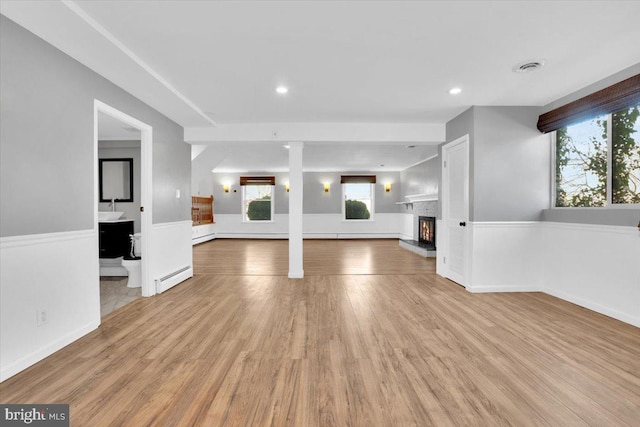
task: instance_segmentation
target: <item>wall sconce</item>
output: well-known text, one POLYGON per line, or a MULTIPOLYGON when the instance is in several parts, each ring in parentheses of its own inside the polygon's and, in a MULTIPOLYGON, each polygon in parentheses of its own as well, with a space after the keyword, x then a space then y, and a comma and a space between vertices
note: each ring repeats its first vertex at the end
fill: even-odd
POLYGON ((285 188, 286 192, 289 192, 290 191, 290 187, 289 184, 285 184, 285 188))
POLYGON ((324 192, 327 193, 328 193, 330 188, 330 184, 328 183, 324 183, 323 185, 324 189, 324 192))
POLYGON ((223 185, 223 189, 225 193, 229 193, 230 190, 230 186, 228 185, 223 185))
POLYGON ((390 192, 391 190, 391 183, 386 183, 384 187, 385 188, 385 192, 390 192))

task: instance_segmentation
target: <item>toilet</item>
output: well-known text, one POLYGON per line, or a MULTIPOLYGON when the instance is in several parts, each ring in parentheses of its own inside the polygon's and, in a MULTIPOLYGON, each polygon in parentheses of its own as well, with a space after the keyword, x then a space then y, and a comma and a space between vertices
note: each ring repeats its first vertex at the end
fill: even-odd
POLYGON ((122 261, 122 265, 128 272, 128 278, 127 287, 132 288, 137 288, 141 287, 141 233, 137 233, 130 235, 131 243, 131 249, 130 254, 124 257, 122 261))

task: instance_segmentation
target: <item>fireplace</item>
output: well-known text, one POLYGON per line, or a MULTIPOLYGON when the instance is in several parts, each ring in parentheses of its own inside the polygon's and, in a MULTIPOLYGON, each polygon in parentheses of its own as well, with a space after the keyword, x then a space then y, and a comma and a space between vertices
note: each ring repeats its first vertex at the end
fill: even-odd
POLYGON ((436 249, 435 243, 436 243, 435 237, 436 229, 436 217, 419 216, 418 221, 418 241, 420 246, 431 249, 436 249))

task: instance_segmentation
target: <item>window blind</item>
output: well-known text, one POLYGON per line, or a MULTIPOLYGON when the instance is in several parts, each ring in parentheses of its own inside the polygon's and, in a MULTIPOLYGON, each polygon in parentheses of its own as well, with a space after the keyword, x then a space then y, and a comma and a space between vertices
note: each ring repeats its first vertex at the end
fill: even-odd
POLYGON ((376 182, 376 175, 342 175, 341 178, 341 184, 358 183, 368 183, 375 184, 376 182))
POLYGON ((546 133, 553 131, 571 124, 579 122, 599 115, 611 113, 625 109, 640 103, 640 74, 613 85, 553 110, 539 116, 537 127, 541 132, 546 133))
POLYGON ((240 176, 240 186, 251 185, 275 185, 275 176, 250 176, 252 177, 244 176, 240 176))

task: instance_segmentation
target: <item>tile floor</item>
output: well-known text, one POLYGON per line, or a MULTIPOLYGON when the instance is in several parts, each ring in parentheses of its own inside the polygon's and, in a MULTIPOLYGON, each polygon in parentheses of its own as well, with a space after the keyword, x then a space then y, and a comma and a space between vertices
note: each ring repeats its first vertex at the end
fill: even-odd
POLYGON ((141 288, 127 288, 127 277, 108 277, 104 276, 100 278, 100 288, 101 316, 103 317, 121 307, 141 297, 141 288))

